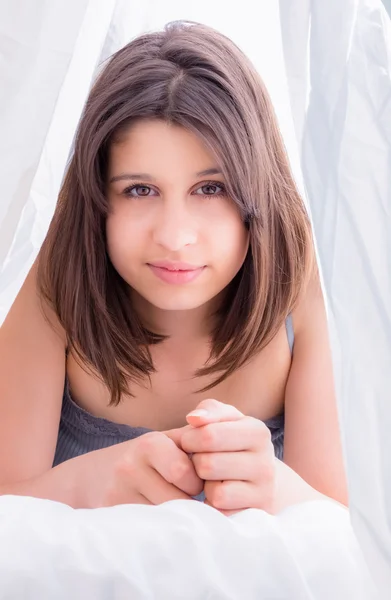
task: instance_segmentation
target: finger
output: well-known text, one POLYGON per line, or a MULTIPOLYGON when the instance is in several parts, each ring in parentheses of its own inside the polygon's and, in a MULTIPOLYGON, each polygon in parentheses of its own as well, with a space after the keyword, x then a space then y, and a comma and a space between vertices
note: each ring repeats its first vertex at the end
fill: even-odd
POLYGON ((231 405, 220 402, 214 399, 207 399, 199 403, 195 410, 191 411, 186 417, 188 423, 194 427, 198 427, 210 423, 225 421, 236 421, 243 418, 244 416, 237 408, 231 405))
POLYGON ((177 445, 177 447, 182 449, 182 442, 181 444, 182 437, 184 433, 192 428, 190 425, 186 425, 186 426, 179 428, 169 430, 162 432, 166 435, 177 445))
POLYGON ((156 505, 173 500, 181 499, 186 500, 192 499, 190 496, 174 485, 165 480, 155 469, 150 468, 146 474, 146 476, 141 485, 140 490, 143 496, 152 504, 156 505))
POLYGON ((261 483, 264 480, 269 482, 274 475, 274 465, 275 461, 269 452, 262 456, 258 453, 250 451, 242 452, 227 452, 197 453, 193 455, 192 459, 196 472, 201 479, 209 481, 235 480, 261 483))
POLYGON ((211 506, 220 510, 241 510, 249 508, 257 508, 265 510, 273 513, 274 491, 273 486, 266 486, 262 489, 252 483, 239 481, 227 481, 220 482, 206 482, 204 488, 206 499, 211 506))
MULTIPOLYGON (((215 509, 217 510, 221 513, 226 516, 231 516, 240 512, 240 509, 234 510, 229 510, 219 509, 215 509)), ((204 504, 214 508, 211 503, 207 500, 205 500, 204 504)))
POLYGON ((183 433, 181 441, 182 448, 186 453, 205 452, 217 452, 255 450, 261 450, 271 445, 271 436, 270 431, 262 421, 249 417, 244 417, 239 421, 212 423, 196 428, 190 428, 183 433))
POLYGON ((147 463, 157 471, 167 482, 172 484, 190 496, 194 496, 200 493, 203 488, 203 483, 199 478, 196 473, 192 462, 186 453, 177 447, 174 441, 164 434, 157 432, 143 435, 139 443, 140 452, 145 456, 147 463))

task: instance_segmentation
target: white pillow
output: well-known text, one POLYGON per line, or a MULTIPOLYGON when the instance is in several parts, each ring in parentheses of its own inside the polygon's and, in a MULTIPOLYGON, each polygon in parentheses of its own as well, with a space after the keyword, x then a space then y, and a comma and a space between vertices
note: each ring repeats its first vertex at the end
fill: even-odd
POLYGON ((330 502, 311 502, 289 508, 278 516, 272 516, 260 510, 247 510, 229 518, 201 503, 189 501, 173 501, 159 506, 129 505, 93 510, 75 510, 58 503, 30 498, 6 496, 0 498, 0 598, 27 600, 110 600, 115 599, 204 600, 221 599, 244 600, 308 600, 369 600, 376 597, 351 526, 348 511, 330 502))

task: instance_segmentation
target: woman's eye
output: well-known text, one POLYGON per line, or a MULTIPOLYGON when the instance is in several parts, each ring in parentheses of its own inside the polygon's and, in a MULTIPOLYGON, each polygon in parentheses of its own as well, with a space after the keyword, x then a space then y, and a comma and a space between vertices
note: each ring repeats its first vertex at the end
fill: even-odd
POLYGON ((202 186, 195 191, 196 195, 213 196, 218 196, 223 195, 225 194, 225 190, 224 186, 216 183, 209 183, 211 184, 206 184, 202 186), (200 192, 198 191, 201 190, 200 192))
MULTIPOLYGON (((139 198, 143 198, 154 196, 158 194, 154 189, 147 185, 136 184, 129 187, 124 190, 124 194, 129 197, 139 198)), ((200 195, 208 197, 213 196, 221 196, 226 194, 225 188, 223 184, 215 183, 211 182, 203 185, 193 192, 197 195, 200 195)))
POLYGON ((133 197, 148 197, 154 194, 149 193, 154 191, 151 187, 144 185, 143 185, 137 184, 139 185, 134 185, 125 189, 124 191, 125 195, 133 197))

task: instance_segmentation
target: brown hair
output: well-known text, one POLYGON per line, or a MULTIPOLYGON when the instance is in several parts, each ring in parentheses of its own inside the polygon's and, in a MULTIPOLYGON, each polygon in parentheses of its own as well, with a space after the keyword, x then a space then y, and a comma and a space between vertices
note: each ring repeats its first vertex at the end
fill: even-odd
POLYGON ((154 370, 149 345, 164 339, 145 330, 129 304, 128 286, 114 269, 107 254, 105 240, 105 220, 109 209, 105 191, 108 150, 115 136, 135 120, 141 118, 158 118, 183 126, 198 135, 213 152, 224 175, 228 193, 239 206, 250 235, 249 251, 241 269, 229 286, 212 339, 210 360, 195 375, 217 374, 215 380, 203 390, 210 389, 250 359, 271 341, 294 306, 309 272, 313 251, 309 220, 294 182, 270 98, 256 70, 235 44, 223 35, 204 25, 176 22, 165 27, 164 31, 143 34, 113 55, 93 85, 78 128, 73 154, 60 193, 57 207, 39 257, 38 280, 42 296, 51 303, 67 335, 68 344, 84 367, 88 366, 101 377, 111 393, 111 403, 119 403, 122 394, 129 394, 128 380, 145 380, 154 370))

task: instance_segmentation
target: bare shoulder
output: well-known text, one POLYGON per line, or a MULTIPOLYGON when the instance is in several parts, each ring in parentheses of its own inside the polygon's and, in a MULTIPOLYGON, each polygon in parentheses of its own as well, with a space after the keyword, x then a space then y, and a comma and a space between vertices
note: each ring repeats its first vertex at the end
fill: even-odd
POLYGON ((0 483, 20 480, 35 476, 51 466, 56 442, 65 374, 65 351, 66 337, 55 314, 48 305, 41 301, 37 285, 37 269, 34 263, 0 330, 0 483))

